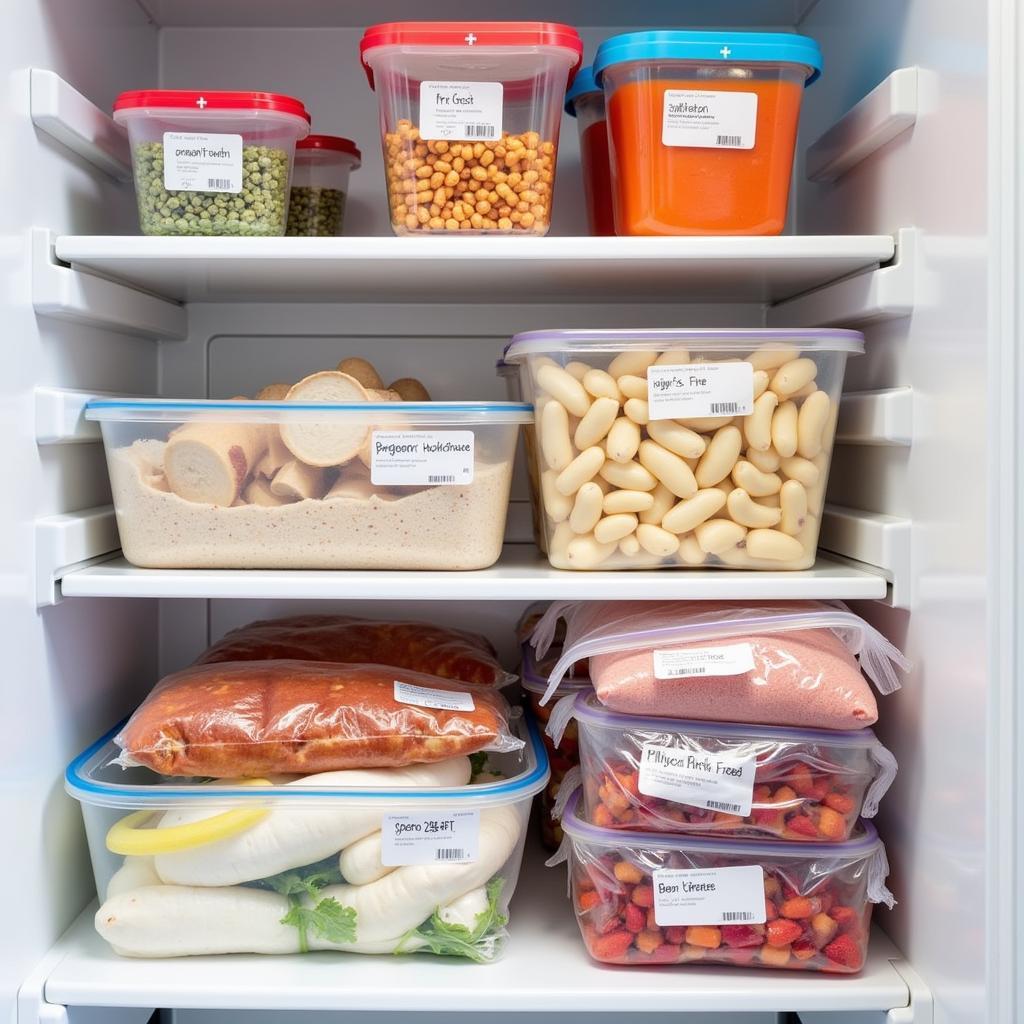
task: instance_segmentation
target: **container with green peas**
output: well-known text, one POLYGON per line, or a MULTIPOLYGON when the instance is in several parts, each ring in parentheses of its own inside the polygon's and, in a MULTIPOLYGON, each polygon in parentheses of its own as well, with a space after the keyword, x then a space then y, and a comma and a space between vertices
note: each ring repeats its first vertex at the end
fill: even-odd
POLYGON ((121 94, 114 104, 114 119, 128 130, 142 233, 150 235, 284 236, 289 204, 289 190, 296 143, 307 137, 310 118, 301 100, 270 93, 173 90, 144 90, 121 94))
POLYGON ((287 233, 291 236, 337 236, 342 234, 346 198, 350 173, 360 167, 361 153, 352 140, 336 136, 311 135, 297 144, 291 186, 287 233))

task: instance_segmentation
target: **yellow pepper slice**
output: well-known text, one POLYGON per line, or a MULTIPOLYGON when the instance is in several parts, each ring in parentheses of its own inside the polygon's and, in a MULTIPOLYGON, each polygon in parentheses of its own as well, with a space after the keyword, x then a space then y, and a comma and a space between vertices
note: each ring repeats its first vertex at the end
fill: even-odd
MULTIPOLYGON (((156 812, 143 810, 131 813, 114 824, 107 833, 106 842, 107 849, 116 854, 142 856, 176 852, 202 846, 244 832, 264 819, 271 811, 267 808, 254 807, 234 809, 191 823, 159 829, 142 828, 156 812)), ((270 786, 270 781, 261 779, 249 779, 238 784, 270 786)))

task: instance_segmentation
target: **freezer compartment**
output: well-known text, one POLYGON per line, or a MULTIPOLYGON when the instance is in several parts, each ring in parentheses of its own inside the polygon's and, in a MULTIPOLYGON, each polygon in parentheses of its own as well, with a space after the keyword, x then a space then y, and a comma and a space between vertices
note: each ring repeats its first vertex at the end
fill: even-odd
POLYGON ((749 966, 846 974, 859 972, 866 958, 872 902, 894 903, 884 881, 889 871, 883 845, 869 822, 848 842, 834 845, 755 842, 618 832, 586 824, 579 815, 580 793, 577 789, 569 801, 562 823, 566 836, 561 852, 548 863, 569 862, 571 899, 588 954, 602 963, 655 965, 700 963, 706 965, 749 966))
POLYGON ((605 330, 537 331, 516 335, 504 358, 520 366, 523 395, 536 406, 536 464, 548 556, 553 567, 578 570, 700 566, 773 570, 807 569, 814 564, 846 358, 863 351, 863 335, 850 330, 605 330))
POLYGON ((85 415, 101 423, 118 526, 126 559, 142 568, 398 569, 461 570, 485 568, 497 561, 503 540, 518 426, 533 420, 530 406, 511 403, 408 403, 308 404, 302 402, 98 401, 89 404, 85 415))
POLYGON ((605 708, 591 692, 574 696, 568 710, 555 708, 549 730, 558 735, 566 726, 577 725, 583 789, 582 817, 592 824, 611 829, 751 839, 782 839, 795 842, 846 842, 855 831, 858 816, 874 817, 880 800, 896 775, 896 761, 869 729, 846 732, 805 729, 790 729, 621 715, 605 708))
POLYGON ((115 765, 114 730, 73 761, 66 772, 66 790, 81 803, 100 904, 96 917, 96 930, 120 954, 139 958, 237 953, 276 954, 328 950, 373 954, 427 952, 485 961, 497 958, 507 936, 508 904, 517 882, 532 798, 548 782, 548 759, 535 727, 518 718, 517 731, 526 744, 522 750, 393 769, 357 770, 265 779, 168 780, 143 768, 123 770, 115 765))

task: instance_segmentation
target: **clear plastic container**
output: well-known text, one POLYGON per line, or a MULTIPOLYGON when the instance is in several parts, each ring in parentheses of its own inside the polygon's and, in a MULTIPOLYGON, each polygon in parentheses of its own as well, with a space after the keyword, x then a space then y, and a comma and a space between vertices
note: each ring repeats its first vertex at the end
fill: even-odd
POLYGON ((522 685, 532 714, 545 730, 543 740, 551 767, 550 780, 540 796, 541 809, 540 824, 542 841, 546 848, 556 850, 562 838, 560 826, 552 814, 563 780, 570 771, 580 764, 578 734, 574 723, 568 722, 556 741, 546 728, 554 710, 564 702, 571 704, 576 694, 592 692, 591 680, 585 674, 575 675, 565 681, 563 689, 564 695, 552 704, 544 705, 540 703, 547 687, 547 678, 556 654, 549 656, 549 661, 538 666, 534 662, 533 649, 527 644, 522 645, 521 675, 522 685))
POLYGON ((846 358, 863 351, 863 335, 851 330, 551 330, 516 334, 504 358, 520 365, 523 396, 536 407, 537 464, 549 561, 554 567, 580 570, 670 567, 713 567, 775 570, 809 568, 814 562, 846 358))
POLYGON ((558 701, 550 713, 546 734, 557 750, 560 738, 575 725, 583 792, 582 818, 602 828, 748 839, 782 839, 797 842, 844 842, 852 836, 858 817, 873 817, 896 772, 896 761, 870 729, 847 732, 685 721, 618 714, 605 708, 591 691, 558 701))
POLYGON ((126 559, 146 568, 475 569, 493 565, 501 552, 518 427, 533 420, 529 405, 506 403, 417 403, 309 404, 300 402, 121 400, 90 402, 85 416, 101 423, 118 525, 126 559))
POLYGON ((445 232, 546 234, 550 223, 562 97, 582 59, 583 44, 574 28, 547 22, 400 22, 368 27, 361 42, 361 58, 371 86, 378 94, 386 180, 393 229, 397 235, 445 232))
POLYGON ((779 235, 785 224, 803 89, 819 77, 823 61, 816 41, 795 34, 671 31, 649 31, 616 36, 604 42, 597 51, 593 69, 607 101, 616 233, 623 235, 779 235))
POLYGON ((114 120, 128 130, 142 233, 149 235, 285 235, 288 212, 290 179, 296 143, 308 135, 310 118, 301 100, 273 93, 178 90, 144 90, 122 93, 114 103, 114 120))
POLYGON ((535 728, 519 717, 517 729, 526 746, 516 753, 492 754, 474 774, 468 757, 405 768, 346 771, 264 780, 167 780, 141 767, 123 770, 115 765, 114 729, 78 757, 67 769, 64 788, 81 803, 100 906, 96 916, 97 931, 121 956, 150 957, 240 953, 274 954, 326 950, 381 954, 431 952, 487 961, 497 958, 507 935, 508 904, 516 885, 533 796, 545 786, 549 772, 546 754, 535 728))
POLYGON ((595 81, 592 67, 581 68, 566 96, 565 112, 577 119, 584 193, 590 234, 597 236, 610 236, 615 235, 608 137, 604 93, 595 81))
POLYGON ((311 135, 297 143, 291 184, 287 234, 291 236, 310 236, 333 237, 342 235, 346 200, 350 173, 361 166, 361 154, 355 143, 342 137, 323 135, 311 135))
POLYGON ((872 903, 895 904, 885 882, 889 869, 884 848, 872 825, 867 822, 849 842, 832 844, 743 841, 624 832, 599 828, 582 820, 579 807, 581 795, 578 789, 570 798, 562 824, 567 839, 549 865, 568 860, 573 905, 587 950, 594 959, 604 963, 641 965, 686 964, 745 966, 852 974, 860 970, 866 958, 872 903))
MULTIPOLYGON (((543 513, 540 497, 535 436, 532 430, 524 430, 522 437, 524 459, 530 498, 531 524, 534 541, 542 551, 546 551, 545 534, 542 519, 543 513)), ((502 358, 496 362, 496 374, 503 380, 508 401, 522 401, 522 392, 519 369, 502 358)))

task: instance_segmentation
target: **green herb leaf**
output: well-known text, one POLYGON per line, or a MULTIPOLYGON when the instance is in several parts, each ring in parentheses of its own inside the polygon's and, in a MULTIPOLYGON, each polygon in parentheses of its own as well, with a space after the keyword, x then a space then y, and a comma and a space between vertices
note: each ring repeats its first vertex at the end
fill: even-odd
POLYGON ((471 764, 471 780, 477 776, 487 771, 487 766, 488 756, 486 752, 477 752, 468 756, 471 764))
POLYGON ((313 900, 319 895, 320 890, 329 885, 340 884, 343 880, 338 867, 337 854, 323 860, 303 867, 283 872, 260 880, 254 884, 261 888, 267 888, 286 896, 308 895, 313 900))
POLYGON ((311 931, 325 941, 336 944, 346 944, 356 942, 356 912, 354 908, 342 906, 334 897, 321 899, 313 908, 295 904, 281 920, 281 923, 298 928, 302 937, 301 947, 306 951, 306 935, 311 931))
POLYGON ((496 877, 487 884, 488 908, 476 915, 473 929, 461 924, 446 923, 440 916, 440 908, 436 909, 428 920, 405 935, 395 951, 396 955, 406 951, 402 948, 414 936, 423 941, 427 950, 438 955, 460 956, 479 962, 487 962, 494 959, 498 940, 502 937, 509 918, 499 910, 499 902, 505 882, 504 878, 496 877))

